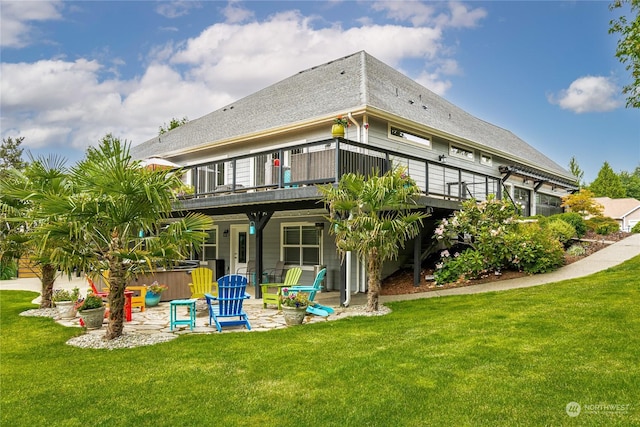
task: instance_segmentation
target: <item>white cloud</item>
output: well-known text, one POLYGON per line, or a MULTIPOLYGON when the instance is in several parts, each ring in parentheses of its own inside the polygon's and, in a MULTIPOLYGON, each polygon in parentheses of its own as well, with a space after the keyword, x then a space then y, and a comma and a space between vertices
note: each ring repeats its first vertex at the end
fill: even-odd
POLYGON ((161 15, 167 18, 171 19, 180 17, 189 14, 192 9, 202 7, 200 3, 196 1, 186 1, 182 1, 166 2, 161 2, 156 8, 156 12, 161 15))
POLYGON ((609 78, 602 76, 585 76, 577 79, 570 84, 569 88, 561 91, 556 95, 551 94, 547 96, 550 103, 559 105, 563 109, 572 111, 576 113, 601 112, 611 111, 616 109, 624 104, 619 98, 620 91, 616 84, 609 78))
POLYGON ((238 5, 239 1, 230 1, 227 6, 223 9, 223 13, 228 23, 238 23, 246 21, 255 17, 254 12, 238 5))
POLYGON ((63 7, 62 1, 55 0, 46 2, 36 1, 2 1, 1 5, 0 22, 0 46, 4 47, 17 48, 25 47, 37 40, 37 35, 36 28, 30 23, 34 21, 41 21, 58 20, 62 19, 61 11, 63 7))
POLYGON ((419 26, 430 25, 442 28, 445 27, 475 27, 482 18, 486 17, 487 13, 483 8, 470 9, 462 3, 454 2, 448 3, 448 12, 438 12, 441 4, 435 3, 425 3, 417 1, 382 1, 373 3, 371 6, 373 10, 386 12, 388 18, 401 22, 406 21, 415 26, 419 26))

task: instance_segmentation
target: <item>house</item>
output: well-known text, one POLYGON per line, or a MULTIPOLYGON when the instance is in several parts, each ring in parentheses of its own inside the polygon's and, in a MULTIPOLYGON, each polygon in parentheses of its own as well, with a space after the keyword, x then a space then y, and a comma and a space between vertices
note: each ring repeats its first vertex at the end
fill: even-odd
MULTIPOLYGON (((338 182, 343 173, 384 171, 397 165, 404 165, 423 193, 419 207, 433 213, 420 238, 409 244, 401 260, 384 266, 388 274, 404 262, 414 262, 414 279, 419 280, 421 254, 430 243, 435 219, 447 216, 467 198, 486 199, 489 194, 513 199, 527 215, 561 213, 561 197, 576 190, 576 178, 553 161, 509 131, 476 118, 365 52, 361 51, 303 71, 206 115, 134 147, 132 153, 136 159, 160 157, 185 167, 187 184, 193 187, 194 194, 183 200, 179 209, 201 212, 212 216, 216 224, 200 255, 201 262, 224 259, 223 273, 242 271, 251 261, 259 272, 266 270, 281 260, 288 266, 301 266, 304 271, 302 281, 310 283, 320 266, 326 266, 328 271, 325 287, 329 290, 340 290, 342 302, 348 304, 351 293, 366 291, 365 267, 354 256, 341 263, 324 217, 327 213, 315 185, 338 182), (347 118, 350 124, 344 137, 333 137, 330 132, 333 121, 338 115, 347 118)), ((255 277, 255 282, 261 282, 265 277, 255 277)))
POLYGON ((619 223, 621 231, 629 232, 640 220, 640 201, 633 198, 628 198, 612 199, 608 197, 598 197, 593 199, 594 201, 603 206, 603 216, 613 218, 619 223))

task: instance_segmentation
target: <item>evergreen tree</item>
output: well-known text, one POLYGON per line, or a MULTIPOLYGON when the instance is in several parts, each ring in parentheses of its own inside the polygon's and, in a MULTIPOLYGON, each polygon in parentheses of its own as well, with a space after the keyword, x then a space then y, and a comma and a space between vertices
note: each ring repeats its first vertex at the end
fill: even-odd
POLYGON ((626 197, 634 198, 640 201, 640 166, 637 166, 632 174, 626 171, 622 171, 619 176, 623 187, 625 188, 626 193, 626 197))
POLYGON ((576 184, 578 187, 582 187, 583 179, 584 175, 584 171, 582 171, 579 165, 575 156, 572 156, 569 163, 569 167, 570 171, 576 178, 576 184))
POLYGON ((615 173, 608 163, 605 161, 596 178, 589 187, 589 190, 597 197, 623 198, 626 196, 625 189, 622 184, 620 177, 615 173))

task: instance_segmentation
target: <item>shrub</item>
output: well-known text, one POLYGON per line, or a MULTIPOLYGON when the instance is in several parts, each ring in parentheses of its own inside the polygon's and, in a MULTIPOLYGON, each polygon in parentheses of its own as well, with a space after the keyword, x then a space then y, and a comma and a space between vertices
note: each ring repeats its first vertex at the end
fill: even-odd
POLYGON ((566 250, 568 251, 566 251, 568 255, 573 256, 584 256, 586 253, 586 249, 580 244, 575 244, 566 250))
POLYGON ((619 231, 620 227, 617 221, 612 218, 608 217, 601 216, 597 216, 587 220, 586 222, 588 229, 589 229, 600 235, 607 235, 619 231))
POLYGON ((63 288, 55 289, 54 288, 51 299, 53 302, 70 301, 75 302, 79 300, 80 296, 80 292, 78 287, 74 287, 72 290, 62 289, 63 288))
POLYGON ((640 222, 638 222, 632 227, 631 232, 632 233, 640 233, 640 222))
POLYGON ((526 223, 521 224, 517 232, 509 234, 505 242, 511 253, 511 259, 509 267, 523 271, 530 274, 542 273, 554 270, 564 263, 564 253, 562 244, 552 236, 548 229, 542 229, 538 223, 526 223))
POLYGON ((6 262, 0 262, 0 280, 8 280, 17 277, 18 268, 17 264, 14 259, 6 262))
POLYGON ((583 237, 587 231, 587 226, 584 220, 581 215, 575 212, 566 212, 564 213, 550 216, 547 220, 552 221, 558 219, 562 220, 573 226, 576 232, 576 236, 579 238, 583 237))
POLYGON ((487 271, 485 265, 483 257, 478 251, 471 249, 467 249, 460 254, 456 253, 451 257, 448 251, 443 251, 443 262, 438 264, 433 276, 437 285, 443 285, 447 283, 457 282, 458 280, 473 279, 477 278, 483 273, 487 271))
POLYGON ((99 308, 104 305, 102 298, 94 294, 90 293, 86 297, 78 308, 78 311, 82 311, 92 309, 99 308))
POLYGON ((545 228, 550 232, 550 234, 564 245, 566 245, 576 235, 576 231, 574 227, 568 223, 561 219, 556 219, 547 223, 545 228))

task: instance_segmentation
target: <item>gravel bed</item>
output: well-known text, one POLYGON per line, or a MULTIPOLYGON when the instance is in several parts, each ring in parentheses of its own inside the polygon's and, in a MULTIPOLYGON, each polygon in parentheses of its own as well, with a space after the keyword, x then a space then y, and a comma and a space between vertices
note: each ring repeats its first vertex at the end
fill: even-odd
MULTIPOLYGON (((104 340, 104 330, 91 331, 67 341, 67 345, 83 348, 102 349, 106 349, 110 350, 152 345, 169 341, 173 339, 177 338, 178 334, 157 332, 159 333, 146 334, 123 332, 123 335, 113 340, 104 340)), ((387 314, 391 312, 389 308, 381 304, 378 311, 374 312, 366 312, 366 305, 359 305, 342 308, 336 310, 336 315, 349 316, 378 316, 387 314)), ((50 309, 30 309, 19 314, 22 316, 49 317, 58 320, 58 312, 56 308, 50 309)))

